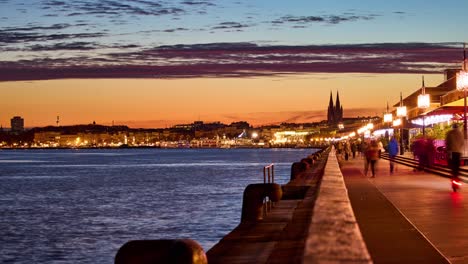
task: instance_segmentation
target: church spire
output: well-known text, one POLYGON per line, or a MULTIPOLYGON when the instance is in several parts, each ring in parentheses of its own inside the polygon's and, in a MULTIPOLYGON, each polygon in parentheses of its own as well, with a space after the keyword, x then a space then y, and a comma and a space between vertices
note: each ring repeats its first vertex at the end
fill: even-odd
POLYGON ((335 111, 333 102, 332 91, 330 91, 330 98, 328 107, 327 118, 328 124, 334 124, 335 122, 335 111))
POLYGON ((335 123, 338 123, 342 121, 342 108, 340 102, 339 96, 339 92, 337 91, 336 103, 335 108, 334 115, 335 113, 335 123))
POLYGON ((333 100, 333 94, 331 90, 330 92, 329 105, 328 104, 327 115, 327 120, 329 125, 331 125, 335 126, 339 123, 343 121, 343 107, 341 104, 339 97, 339 93, 337 90, 336 100, 334 105, 333 100))
POLYGON ((339 109, 340 108, 340 104, 339 93, 337 90, 336 103, 336 108, 339 109))
POLYGON ((329 107, 332 106, 330 107, 334 107, 333 103, 332 92, 331 90, 330 92, 329 107))

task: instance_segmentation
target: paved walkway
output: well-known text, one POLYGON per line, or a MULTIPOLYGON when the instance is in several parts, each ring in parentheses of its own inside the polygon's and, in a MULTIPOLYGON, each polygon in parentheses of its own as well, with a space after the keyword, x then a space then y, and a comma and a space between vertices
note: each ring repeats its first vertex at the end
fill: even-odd
POLYGON ((398 165, 394 174, 390 175, 389 170, 389 162, 382 159, 378 162, 376 177, 372 178, 363 176, 363 160, 357 157, 340 163, 352 206, 366 244, 374 263, 468 263, 468 208, 463 197, 468 197, 468 185, 464 185, 458 193, 452 193, 449 179, 423 172, 415 171, 409 167, 398 165))

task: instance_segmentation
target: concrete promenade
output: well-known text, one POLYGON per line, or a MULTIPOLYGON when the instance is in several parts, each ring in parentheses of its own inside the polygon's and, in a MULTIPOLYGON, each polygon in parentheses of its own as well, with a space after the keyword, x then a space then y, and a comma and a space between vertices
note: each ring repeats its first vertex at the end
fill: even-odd
MULTIPOLYGON (((341 159, 332 151, 319 155, 315 165, 306 167, 294 174, 295 165, 305 165, 301 162, 293 163, 291 182, 282 186, 271 184, 250 184, 244 192, 244 197, 241 223, 221 240, 205 254, 201 248, 188 245, 190 255, 203 256, 202 261, 176 262, 180 263, 272 263, 296 263, 307 264, 350 263, 354 264, 385 263, 452 263, 457 264, 468 263, 468 207, 465 199, 468 195, 468 183, 456 193, 452 192, 450 179, 420 171, 414 171, 412 167, 396 164, 396 171, 391 175, 389 171, 389 161, 382 159, 378 161, 376 177, 364 176, 364 162, 361 157, 351 158, 347 161, 341 159), (262 214, 262 199, 266 195, 276 202, 269 213, 262 214), (275 185, 282 194, 277 195, 271 191, 275 185), (250 210, 252 204, 259 205, 250 210)), ((165 259, 171 257, 172 247, 182 241, 154 241, 127 243, 115 263, 150 263, 126 261, 129 259, 144 258, 165 259)))
POLYGON ((380 159, 378 163, 376 177, 370 178, 370 170, 368 176, 364 176, 364 163, 362 158, 357 157, 348 161, 340 160, 341 169, 354 213, 369 253, 374 263, 453 263, 457 264, 468 263, 468 205, 468 185, 463 185, 457 194, 452 192, 449 179, 423 172, 417 171, 403 165, 397 165, 395 173, 389 174, 389 161, 380 159))

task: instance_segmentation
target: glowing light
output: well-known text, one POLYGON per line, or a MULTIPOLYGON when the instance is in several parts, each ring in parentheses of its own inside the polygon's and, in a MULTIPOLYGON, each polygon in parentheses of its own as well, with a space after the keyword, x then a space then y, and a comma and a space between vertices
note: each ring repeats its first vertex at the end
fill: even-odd
POLYGON ((379 137, 383 136, 388 133, 388 135, 393 135, 394 131, 393 129, 379 129, 381 130, 377 130, 373 132, 373 136, 375 137, 379 137))
POLYGON ((258 133, 257 132, 253 132, 252 135, 253 140, 254 139, 258 138, 258 133))
POLYGON ((457 90, 463 91, 463 90, 468 88, 468 72, 461 70, 463 71, 458 72, 456 76, 457 84, 457 90))
POLYGON ((462 184, 460 181, 452 180, 452 183, 456 185, 461 186, 462 184))
POLYGON ((402 123, 401 119, 397 119, 393 121, 393 126, 396 127, 401 125, 402 123))
POLYGON ((373 123, 369 123, 367 126, 367 129, 371 130, 371 129, 375 128, 374 127, 373 123))
POLYGON ((418 108, 423 108, 421 109, 429 108, 430 104, 430 95, 428 94, 420 94, 419 96, 418 94, 417 105, 418 103, 418 108))
POLYGON ((444 114, 446 115, 439 115, 427 116, 423 119, 424 118, 419 118, 411 121, 411 123, 422 126, 423 125, 430 125, 445 122, 447 122, 453 119, 453 115, 449 114, 444 114))
POLYGON ((407 116, 407 110, 406 106, 399 106, 401 107, 397 107, 397 114, 395 114, 399 117, 403 117, 407 116))
POLYGON ((393 118, 392 114, 391 113, 387 113, 385 114, 384 115, 384 121, 385 123, 389 123, 392 122, 393 118))
POLYGON ((371 136, 371 132, 368 130, 364 133, 364 136, 365 138, 369 138, 371 136))

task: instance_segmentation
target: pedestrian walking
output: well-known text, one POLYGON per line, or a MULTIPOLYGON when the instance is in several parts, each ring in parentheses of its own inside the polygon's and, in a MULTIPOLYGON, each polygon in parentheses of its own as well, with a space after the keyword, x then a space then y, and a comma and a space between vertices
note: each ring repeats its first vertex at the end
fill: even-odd
POLYGON ((464 137, 460 129, 458 129, 458 124, 454 123, 451 130, 447 133, 446 138, 446 147, 449 169, 450 167, 452 171, 452 175, 454 178, 458 177, 460 162, 461 154, 463 150, 464 144, 464 137))
POLYGON ((368 159, 367 157, 367 153, 366 153, 369 146, 369 142, 367 140, 363 140, 360 146, 361 154, 362 158, 363 156, 364 164, 364 172, 365 176, 367 176, 369 165, 370 164, 368 159))
POLYGON ((375 177, 376 165, 379 158, 379 146, 376 140, 372 140, 366 152, 367 159, 368 159, 370 164, 372 175, 371 177, 373 178, 375 177))
POLYGON ((356 157, 357 146, 357 142, 356 141, 352 141, 351 146, 351 148, 353 159, 356 157))
POLYGON ((348 161, 349 157, 349 156, 351 152, 350 142, 348 141, 346 141, 344 145, 344 150, 345 160, 348 161))
POLYGON ((379 159, 381 156, 382 152, 385 152, 385 149, 382 142, 382 139, 380 139, 380 141, 379 139, 377 143, 378 145, 378 149, 379 159))
POLYGON ((395 165, 395 158, 398 153, 399 148, 398 143, 395 137, 393 135, 388 145, 388 150, 390 161, 390 174, 393 174, 395 165))

